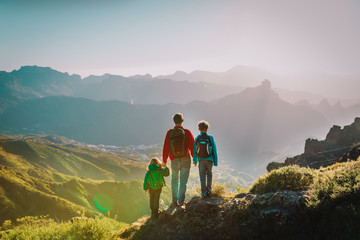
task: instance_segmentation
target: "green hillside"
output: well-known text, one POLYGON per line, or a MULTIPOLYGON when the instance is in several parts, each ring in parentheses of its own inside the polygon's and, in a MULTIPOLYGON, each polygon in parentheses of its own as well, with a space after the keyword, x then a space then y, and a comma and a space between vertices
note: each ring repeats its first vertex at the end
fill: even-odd
MULTIPOLYGON (((56 144, 45 140, 49 137, 39 136, 22 137, 1 135, 0 141, 0 222, 10 219, 14 221, 18 218, 26 216, 35 216, 48 215, 52 218, 59 220, 67 220, 80 215, 91 217, 102 214, 115 220, 129 223, 144 215, 149 213, 148 196, 142 191, 142 180, 145 173, 147 164, 141 161, 129 160, 120 157, 113 153, 104 152, 93 148, 69 144, 64 140, 65 144, 56 144)), ((168 204, 170 200, 169 190, 165 187, 163 195, 164 204, 168 204)))
POLYGON ((115 154, 101 151, 88 147, 69 144, 56 144, 39 137, 30 137, 18 138, 6 136, 0 136, 0 164, 9 167, 22 168, 31 166, 48 170, 56 177, 59 173, 74 176, 96 180, 106 180, 127 181, 142 178, 146 170, 146 164, 132 160, 125 159, 120 157, 115 154))

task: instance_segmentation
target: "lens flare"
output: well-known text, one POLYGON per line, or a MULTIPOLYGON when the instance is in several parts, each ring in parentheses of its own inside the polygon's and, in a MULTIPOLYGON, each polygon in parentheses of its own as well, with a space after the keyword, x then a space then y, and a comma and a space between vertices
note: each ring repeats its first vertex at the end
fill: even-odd
POLYGON ((95 195, 94 199, 94 203, 97 208, 101 211, 104 212, 108 212, 112 210, 113 206, 113 202, 111 198, 107 195, 102 193, 95 195))

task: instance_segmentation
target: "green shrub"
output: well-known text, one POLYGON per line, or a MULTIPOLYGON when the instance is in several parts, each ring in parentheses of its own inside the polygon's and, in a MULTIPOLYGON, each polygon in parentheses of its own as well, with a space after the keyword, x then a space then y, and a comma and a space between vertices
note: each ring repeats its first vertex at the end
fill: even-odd
POLYGON ((75 218, 71 227, 70 231, 70 235, 76 239, 91 240, 96 240, 109 239, 111 235, 112 227, 110 223, 110 222, 98 219, 98 218, 94 219, 90 218, 75 218))
POLYGON ((226 184, 224 183, 219 183, 215 182, 212 186, 212 195, 217 196, 223 196, 227 191, 226 184))
POLYGON ((314 207, 319 205, 323 206, 327 206, 346 198, 351 199, 360 199, 360 161, 353 161, 351 162, 343 163, 339 163, 328 167, 324 169, 320 169, 317 177, 316 177, 312 186, 312 197, 307 205, 310 207, 314 207))
MULTIPOLYGON (((211 195, 220 197, 225 195, 229 190, 226 185, 226 183, 221 183, 216 180, 215 179, 212 183, 212 188, 211 195)), ((194 191, 189 194, 193 195, 201 195, 201 185, 198 185, 195 190, 195 193, 194 191)))
POLYGON ((258 193, 275 192, 279 190, 287 190, 298 191, 305 190, 309 189, 314 180, 315 175, 317 171, 307 168, 302 168, 298 166, 294 165, 293 166, 289 166, 274 170, 267 174, 258 178, 254 183, 250 189, 250 192, 254 193, 258 193))

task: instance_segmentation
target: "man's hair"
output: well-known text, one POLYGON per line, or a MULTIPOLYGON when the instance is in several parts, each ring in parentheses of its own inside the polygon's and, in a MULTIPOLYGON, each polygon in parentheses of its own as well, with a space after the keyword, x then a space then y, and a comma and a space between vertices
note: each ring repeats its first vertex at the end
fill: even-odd
POLYGON ((173 120, 175 124, 181 124, 184 120, 183 115, 181 113, 177 113, 173 116, 173 120))
POLYGON ((203 120, 198 123, 198 128, 201 130, 207 130, 210 126, 208 122, 203 120))
POLYGON ((150 164, 154 164, 161 165, 161 163, 159 159, 157 158, 152 158, 150 162, 150 164))

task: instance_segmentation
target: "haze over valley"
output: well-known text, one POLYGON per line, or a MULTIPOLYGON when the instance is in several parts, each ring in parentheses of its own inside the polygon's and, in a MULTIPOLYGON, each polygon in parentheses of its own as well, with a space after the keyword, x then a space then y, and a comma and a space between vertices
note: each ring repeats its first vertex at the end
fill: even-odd
MULTIPOLYGON (((352 121, 360 111, 360 104, 355 104, 345 108, 338 98, 336 103, 322 95, 301 91, 276 89, 270 80, 261 79, 255 87, 246 87, 250 82, 244 79, 239 67, 237 78, 244 86, 223 84, 220 77, 229 73, 196 73, 199 81, 191 80, 185 77, 186 82, 179 79, 154 78, 149 75, 129 77, 117 76, 108 74, 83 78, 78 75, 70 75, 46 67, 26 66, 18 70, 0 73, 2 88, 4 93, 1 98, 1 108, 3 112, 0 116, 1 131, 7 134, 17 134, 22 133, 53 134, 92 144, 102 144, 120 146, 161 144, 167 130, 172 127, 171 115, 181 111, 185 116, 184 126, 197 135, 196 123, 202 119, 208 120, 211 124, 211 131, 216 137, 224 161, 234 166, 239 170, 257 175, 265 171, 264 167, 269 161, 302 152, 304 140, 310 137, 317 138, 323 136, 332 124, 344 125, 352 121), (320 101, 314 104, 315 99, 320 101)), ((246 74, 253 81, 258 77, 254 72, 253 76, 246 74)))

